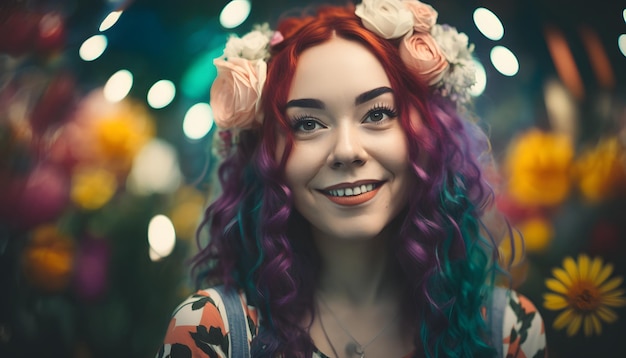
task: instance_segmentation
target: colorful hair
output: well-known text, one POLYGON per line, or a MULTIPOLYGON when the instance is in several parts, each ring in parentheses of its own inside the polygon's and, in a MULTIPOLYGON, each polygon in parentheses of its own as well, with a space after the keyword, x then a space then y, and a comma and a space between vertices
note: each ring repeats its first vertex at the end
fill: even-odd
POLYGON ((258 335, 253 341, 254 356, 310 357, 314 346, 302 325, 303 316, 314 317, 313 292, 318 276, 319 260, 304 219, 294 210, 291 191, 285 183, 284 167, 293 144, 284 108, 299 56, 306 49, 329 40, 334 35, 361 43, 376 56, 384 68, 394 90, 400 120, 408 139, 410 161, 415 182, 408 205, 399 218, 399 230, 392 244, 407 289, 402 301, 408 324, 417 332, 415 343, 421 342, 428 357, 494 356, 495 350, 490 346, 487 327, 481 312, 490 288, 489 278, 495 264, 494 244, 482 235, 480 217, 492 200, 492 193, 483 176, 480 156, 487 151, 487 139, 477 126, 459 116, 454 105, 430 93, 426 85, 413 78, 399 57, 396 45, 364 29, 352 6, 342 7, 321 7, 315 16, 285 19, 277 27, 286 39, 273 48, 267 76, 262 107, 265 118, 261 129, 242 131, 237 151, 220 166, 218 174, 222 193, 207 209, 203 226, 208 226, 210 240, 194 259, 194 266, 204 284, 225 283, 243 288, 252 304, 257 306, 264 320, 258 335), (287 133, 286 147, 282 158, 276 158, 276 130, 287 133), (423 125, 418 128, 412 124, 418 114, 423 125))

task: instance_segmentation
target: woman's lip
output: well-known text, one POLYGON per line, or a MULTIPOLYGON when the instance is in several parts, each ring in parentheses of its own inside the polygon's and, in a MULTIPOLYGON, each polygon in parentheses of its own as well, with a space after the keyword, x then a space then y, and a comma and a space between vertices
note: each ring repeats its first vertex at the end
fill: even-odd
POLYGON ((381 186, 382 185, 378 185, 377 187, 372 190, 368 192, 356 195, 346 196, 332 196, 325 193, 324 194, 329 200, 336 204, 344 206, 354 206, 362 204, 370 200, 375 197, 377 193, 381 186))
POLYGON ((342 183, 330 186, 320 190, 326 192, 327 192, 331 190, 343 189, 348 188, 352 188, 358 186, 371 184, 378 185, 382 185, 383 181, 373 180, 361 180, 351 183, 342 183))

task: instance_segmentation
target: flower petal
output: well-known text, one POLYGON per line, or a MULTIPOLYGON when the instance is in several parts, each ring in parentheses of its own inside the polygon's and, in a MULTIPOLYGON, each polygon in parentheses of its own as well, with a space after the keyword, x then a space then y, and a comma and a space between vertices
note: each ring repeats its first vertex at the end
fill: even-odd
POLYGON ((626 291, 623 289, 619 289, 604 293, 602 296, 603 297, 609 298, 614 297, 612 298, 623 296, 626 291))
POLYGON ((553 327, 558 330, 562 329, 571 322, 574 316, 576 315, 572 309, 568 309, 563 312, 557 316, 553 323, 553 327))
POLYGON ((598 307, 596 313, 597 311, 598 316, 604 321, 608 323, 611 323, 616 321, 618 317, 616 313, 611 309, 607 307, 601 306, 599 307, 598 307))
POLYGON ((598 275, 595 281, 595 284, 599 286, 612 274, 613 270, 613 265, 609 263, 605 265, 598 275))
POLYGON ((590 317, 594 327, 594 329, 597 334, 597 335, 601 335, 602 331, 602 326, 600 320, 596 314, 591 314, 590 317))
POLYGON ((577 314, 575 315, 574 315, 570 323, 567 328, 566 333, 569 337, 574 335, 580 330, 582 322, 582 316, 577 314))
POLYGON ((563 262, 563 266, 569 277, 575 280, 579 278, 578 269, 578 268, 575 262, 572 257, 566 257, 563 262))
POLYGON ((588 337, 592 335, 593 333, 593 325, 591 315, 585 315, 587 316, 583 317, 583 331, 585 336, 588 337))
POLYGON ((600 286, 599 289, 601 293, 606 293, 615 289, 620 286, 623 281, 623 277, 617 276, 612 278, 605 283, 600 286))
POLYGON ((585 280, 589 277, 590 265, 590 261, 589 256, 588 256, 584 254, 580 254, 578 260, 578 264, 579 276, 581 280, 585 280))
POLYGON ((603 263, 602 259, 599 257, 597 257, 592 260, 589 271, 589 275, 588 277, 590 281, 595 282, 598 275, 601 269, 602 269, 603 263))
POLYGON ((570 287, 572 284, 572 279, 568 274, 567 272, 562 269, 558 268, 554 268, 552 272, 554 277, 561 281, 566 287, 570 287))
POLYGON ((560 281, 555 279, 546 279, 545 283, 548 288, 553 291, 558 293, 567 294, 568 290, 566 286, 560 281))
POLYGON ((569 305, 568 304, 566 300, 565 297, 555 294, 547 293, 543 295, 544 299, 544 307, 551 310, 560 310, 565 308, 569 305))
POLYGON ((616 307, 621 307, 626 305, 626 298, 622 297, 603 297, 601 300, 602 304, 607 306, 616 307))

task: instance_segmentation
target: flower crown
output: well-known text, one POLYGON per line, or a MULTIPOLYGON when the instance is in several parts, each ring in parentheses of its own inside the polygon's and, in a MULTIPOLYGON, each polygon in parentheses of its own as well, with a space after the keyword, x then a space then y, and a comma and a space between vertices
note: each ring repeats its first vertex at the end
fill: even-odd
MULTIPOLYGON (((398 47, 400 57, 415 76, 426 83, 438 94, 460 105, 470 100, 470 88, 475 82, 475 67, 472 60, 473 45, 468 43, 467 35, 458 32, 454 27, 436 24, 438 13, 429 5, 416 0, 364 0, 355 8, 355 13, 361 20, 365 28, 388 40, 400 39, 398 47)), ((258 110, 267 71, 266 61, 270 58, 270 47, 282 41, 282 34, 271 30, 268 24, 256 25, 252 31, 240 38, 233 34, 226 43, 223 56, 214 60, 217 71, 217 76, 211 88, 211 103, 215 122, 220 129, 234 129, 235 137, 229 136, 229 141, 235 139, 239 129, 249 129, 262 124, 262 113, 258 110)))

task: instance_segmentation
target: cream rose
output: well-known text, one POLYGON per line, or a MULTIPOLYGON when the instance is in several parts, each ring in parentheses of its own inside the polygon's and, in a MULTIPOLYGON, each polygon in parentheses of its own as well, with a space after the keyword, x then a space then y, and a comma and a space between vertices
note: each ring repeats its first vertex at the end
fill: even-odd
POLYGON ((449 64, 444 55, 432 36, 427 33, 413 33, 415 34, 405 36, 399 47, 399 53, 402 60, 417 78, 431 85, 433 85, 440 81, 448 68, 449 64))
POLYGON ((471 59, 471 54, 474 46, 469 44, 469 40, 467 35, 463 33, 460 33, 453 27, 445 25, 435 25, 432 29, 431 34, 436 40, 449 62, 456 63, 464 59, 471 59))
POLYGON ((403 1, 399 0, 364 0, 356 6, 355 14, 361 18, 364 27, 382 37, 386 39, 394 39, 403 36, 413 29, 413 14, 403 5, 403 1))
POLYGON ((240 38, 236 36, 231 36, 227 42, 224 50, 224 54, 227 58, 234 57, 239 57, 250 60, 265 59, 269 54, 267 48, 269 43, 269 39, 260 29, 249 33, 240 38))
POLYGON ((236 57, 225 59, 217 59, 213 61, 217 68, 218 74, 211 88, 210 94, 211 98, 210 102, 213 110, 214 120, 217 126, 223 129, 234 128, 252 128, 255 124, 256 112, 267 72, 267 64, 262 60, 252 61, 236 57))
POLYGON ((404 0, 404 5, 410 10, 413 15, 413 22, 414 20, 413 29, 417 32, 424 32, 428 33, 431 29, 436 23, 438 15, 437 11, 430 5, 421 2, 417 0, 404 0))

